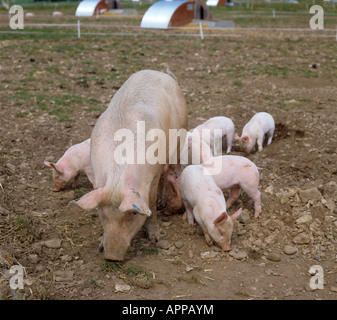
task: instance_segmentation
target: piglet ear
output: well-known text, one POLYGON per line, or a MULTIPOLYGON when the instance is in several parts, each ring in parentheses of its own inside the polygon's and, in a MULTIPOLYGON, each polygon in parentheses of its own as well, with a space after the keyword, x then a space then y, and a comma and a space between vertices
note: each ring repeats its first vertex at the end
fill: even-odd
POLYGON ((119 207, 120 212, 125 212, 130 210, 135 211, 142 215, 146 215, 146 216, 150 217, 152 213, 145 202, 137 191, 133 190, 131 192, 127 192, 124 196, 124 197, 119 207))
POLYGON ((249 137, 248 136, 244 136, 240 139, 244 142, 248 142, 249 141, 249 137))
POLYGON ((235 132, 234 139, 234 140, 239 141, 240 139, 239 135, 236 133, 235 132))
POLYGON ((90 192, 83 196, 78 200, 77 201, 73 200, 68 203, 71 204, 76 204, 81 208, 85 210, 90 210, 95 208, 100 204, 105 201, 106 198, 108 193, 107 192, 104 188, 99 188, 90 192))
POLYGON ((173 175, 175 174, 169 173, 167 177, 169 184, 170 188, 174 195, 176 195, 180 196, 179 186, 178 179, 173 175))
POLYGON ((224 211, 221 215, 214 220, 214 224, 217 226, 220 225, 225 222, 228 218, 228 214, 224 211))
POLYGON ((44 161, 44 165, 45 165, 49 167, 51 167, 51 163, 48 161, 44 161))
POLYGON ((44 161, 44 163, 45 165, 54 169, 59 173, 62 174, 64 171, 62 167, 63 166, 58 165, 58 164, 46 161, 44 161))
POLYGON ((239 209, 239 210, 229 217, 233 220, 231 221, 233 221, 237 219, 240 215, 242 211, 242 208, 239 209))

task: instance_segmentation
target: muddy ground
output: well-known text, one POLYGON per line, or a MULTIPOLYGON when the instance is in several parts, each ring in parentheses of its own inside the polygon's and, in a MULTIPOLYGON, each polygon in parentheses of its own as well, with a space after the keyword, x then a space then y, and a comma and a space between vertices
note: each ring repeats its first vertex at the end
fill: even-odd
MULTIPOLYGON (((16 296, 22 299, 337 299, 337 134, 336 125, 337 77, 336 40, 332 38, 311 38, 273 31, 244 33, 237 37, 206 37, 203 42, 197 37, 167 37, 160 32, 145 33, 141 36, 62 38, 9 39, 1 41, 0 143, 0 242, 2 255, 7 267, 20 264, 24 269, 24 289, 16 289, 16 296), (96 210, 85 212, 67 203, 92 189, 86 177, 81 177, 78 189, 53 193, 51 170, 43 165, 44 160, 57 161, 69 146, 89 138, 97 119, 107 106, 112 96, 131 74, 142 69, 165 71, 167 66, 174 72, 185 95, 188 108, 189 129, 214 116, 226 116, 232 118, 238 133, 255 112, 264 111, 271 113, 277 123, 273 144, 248 157, 263 170, 261 175, 262 215, 255 221, 252 201, 244 193, 229 211, 230 215, 241 206, 244 210, 243 218, 235 223, 232 239, 232 252, 226 253, 215 247, 208 247, 199 226, 191 226, 178 215, 167 216, 159 211, 162 242, 156 245, 150 243, 143 229, 135 238, 124 263, 106 262, 97 248, 103 231, 96 210), (324 289, 312 290, 309 284, 311 277, 308 270, 316 264, 324 269, 324 289)), ((3 267, 0 263, 0 299, 13 299, 3 267)), ((244 155, 235 143, 232 154, 244 155)))

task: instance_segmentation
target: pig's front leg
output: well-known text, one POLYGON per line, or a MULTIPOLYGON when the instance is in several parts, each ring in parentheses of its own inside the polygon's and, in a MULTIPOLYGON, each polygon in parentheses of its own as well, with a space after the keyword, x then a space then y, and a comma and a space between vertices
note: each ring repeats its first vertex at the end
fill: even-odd
POLYGON ((80 175, 80 173, 76 175, 74 179, 73 185, 73 189, 76 189, 77 188, 80 175))
POLYGON ((159 241, 160 237, 159 227, 157 218, 156 203, 157 197, 157 193, 159 182, 159 180, 153 184, 151 188, 150 195, 149 203, 149 207, 152 212, 151 216, 147 218, 146 223, 146 227, 148 235, 149 238, 151 242, 154 242, 159 241))
POLYGON ((264 135, 260 136, 259 136, 257 140, 258 152, 259 150, 259 152, 263 150, 263 143, 264 135))
MULTIPOLYGON (((194 221, 193 210, 192 206, 186 201, 184 201, 185 209, 186 209, 187 219, 187 220, 190 225, 194 225, 194 221)), ((186 217, 186 216, 184 213, 185 217, 186 217)))
POLYGON ((209 246, 213 246, 213 241, 211 237, 208 232, 207 228, 205 226, 201 226, 206 240, 207 245, 209 246))

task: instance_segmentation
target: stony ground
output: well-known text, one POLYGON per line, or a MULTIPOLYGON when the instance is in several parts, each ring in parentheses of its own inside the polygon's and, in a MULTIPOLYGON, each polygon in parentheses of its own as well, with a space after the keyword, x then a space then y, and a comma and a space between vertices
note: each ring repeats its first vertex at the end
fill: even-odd
MULTIPOLYGON (((111 37, 70 39, 31 39, 5 40, 1 42, 0 141, 0 236, 1 252, 7 268, 20 264, 24 269, 24 289, 16 289, 19 299, 337 299, 337 142, 336 117, 337 77, 336 42, 334 38, 307 38, 288 33, 271 32, 242 34, 238 37, 219 38, 169 37, 151 32, 138 37, 111 37), (155 245, 149 242, 144 229, 137 235, 123 263, 106 262, 97 249, 102 230, 97 211, 83 212, 79 208, 68 206, 68 202, 92 190, 86 177, 81 177, 79 188, 53 193, 51 170, 43 166, 43 160, 57 161, 68 147, 88 138, 97 119, 104 110, 115 92, 133 72, 143 69, 165 71, 167 66, 175 73, 184 92, 188 107, 189 129, 218 114, 230 117, 234 122, 238 133, 255 112, 266 111, 274 116, 276 128, 273 144, 248 157, 263 170, 261 175, 262 213, 258 219, 253 219, 253 203, 244 193, 229 211, 230 215, 241 207, 245 210, 234 226, 231 252, 226 253, 215 247, 208 247, 199 226, 190 226, 178 215, 167 216, 159 211, 162 240, 155 245), (309 270, 315 264, 324 269, 324 290, 312 290, 309 284, 311 277, 309 270)), ((4 268, 0 263, 0 299, 12 299, 4 268)), ((244 155, 235 144, 232 154, 244 155)))

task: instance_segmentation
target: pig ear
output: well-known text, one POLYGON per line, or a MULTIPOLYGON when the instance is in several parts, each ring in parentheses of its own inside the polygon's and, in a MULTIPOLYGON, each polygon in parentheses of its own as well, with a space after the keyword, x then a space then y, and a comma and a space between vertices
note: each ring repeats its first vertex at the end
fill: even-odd
POLYGON ((125 194, 121 204, 119 207, 120 212, 125 212, 130 210, 135 211, 136 211, 141 214, 150 217, 152 213, 145 202, 141 197, 138 192, 135 191, 130 193, 125 194))
POLYGON ((45 165, 49 167, 51 167, 51 163, 48 161, 44 161, 44 165, 45 165))
POLYGON ((177 180, 173 174, 171 173, 169 173, 167 177, 171 191, 175 194, 179 194, 177 184, 177 180))
POLYGON ((242 208, 239 209, 239 210, 230 216, 230 217, 232 220, 233 221, 237 219, 240 215, 242 211, 242 208))
POLYGON ((46 161, 44 161, 44 164, 47 166, 51 167, 57 171, 58 173, 62 174, 64 171, 62 167, 60 165, 46 161))
POLYGON ((221 215, 214 220, 214 224, 217 226, 225 222, 228 218, 228 214, 225 212, 224 211, 221 215))
POLYGON ((249 141, 249 137, 248 136, 244 136, 240 139, 244 142, 248 142, 249 141))
POLYGON ((107 193, 107 191, 103 188, 99 188, 90 192, 83 196, 78 200, 77 201, 73 200, 68 203, 71 204, 76 204, 81 208, 85 210, 90 210, 95 208, 106 199, 107 193))

